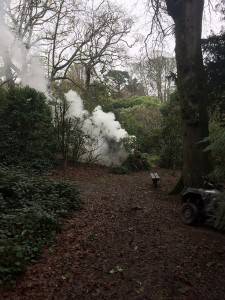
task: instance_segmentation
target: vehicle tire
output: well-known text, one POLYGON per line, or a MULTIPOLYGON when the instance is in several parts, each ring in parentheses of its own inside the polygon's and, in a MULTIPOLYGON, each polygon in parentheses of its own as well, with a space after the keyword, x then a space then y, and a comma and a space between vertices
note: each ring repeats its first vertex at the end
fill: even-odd
POLYGON ((200 211, 198 207, 193 203, 184 203, 181 209, 181 213, 180 214, 181 220, 184 224, 191 225, 195 225, 198 221, 200 217, 200 211))

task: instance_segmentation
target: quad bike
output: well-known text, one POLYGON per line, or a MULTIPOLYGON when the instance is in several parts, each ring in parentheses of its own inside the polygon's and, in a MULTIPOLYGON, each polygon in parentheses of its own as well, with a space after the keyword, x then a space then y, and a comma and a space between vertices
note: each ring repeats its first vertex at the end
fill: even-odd
POLYGON ((194 225, 198 223, 204 223, 205 220, 213 216, 220 202, 223 198, 223 192, 222 194, 223 185, 216 185, 210 182, 207 178, 204 183, 203 188, 184 188, 181 194, 182 207, 181 209, 180 216, 183 223, 190 225, 194 225))

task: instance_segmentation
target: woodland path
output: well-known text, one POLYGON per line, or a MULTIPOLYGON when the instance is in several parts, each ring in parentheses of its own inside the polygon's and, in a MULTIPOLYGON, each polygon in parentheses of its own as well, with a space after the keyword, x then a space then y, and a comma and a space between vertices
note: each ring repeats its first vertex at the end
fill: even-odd
MULTIPOLYGON (((178 178, 178 174, 173 176, 170 171, 162 169, 156 169, 161 178, 157 191, 153 187, 149 172, 140 172, 129 175, 111 175, 106 167, 80 165, 69 169, 67 174, 70 179, 75 180, 80 190, 84 204, 83 210, 71 213, 70 218, 63 220, 62 229, 52 246, 45 249, 42 257, 33 265, 29 267, 26 273, 18 281, 16 291, 0 291, 0 299, 15 300, 90 300, 94 299, 119 300, 141 299, 164 300, 174 299, 187 300, 225 300, 225 234, 215 230, 208 223, 204 226, 193 227, 182 224, 179 218, 180 203, 178 198, 166 196, 168 190, 178 178)), ((61 176, 59 171, 56 176, 61 176)))

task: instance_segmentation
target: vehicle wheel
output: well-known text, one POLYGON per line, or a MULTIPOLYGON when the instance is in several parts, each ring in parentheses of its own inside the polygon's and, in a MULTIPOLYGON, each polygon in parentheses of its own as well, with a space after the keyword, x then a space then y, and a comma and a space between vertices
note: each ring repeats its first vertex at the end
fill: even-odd
POLYGON ((193 225, 197 223, 199 219, 200 215, 200 211, 196 205, 192 203, 184 203, 182 207, 180 215, 181 219, 184 224, 193 225))

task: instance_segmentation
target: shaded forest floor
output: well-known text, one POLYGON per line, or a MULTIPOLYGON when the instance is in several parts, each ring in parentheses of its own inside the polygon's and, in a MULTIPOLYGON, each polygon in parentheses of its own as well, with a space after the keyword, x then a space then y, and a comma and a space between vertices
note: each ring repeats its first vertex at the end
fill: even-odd
MULTIPOLYGON (((31 300, 110 299, 116 300, 143 299, 161 300, 176 299, 205 299, 216 300, 225 299, 225 234, 215 230, 208 223, 204 226, 193 227, 182 224, 179 218, 179 212, 180 206, 179 197, 166 196, 168 191, 180 175, 173 176, 170 170, 157 169, 161 179, 157 190, 154 189, 148 172, 140 172, 129 175, 113 175, 105 167, 81 165, 68 169, 67 176, 76 182, 80 190, 84 206, 83 210, 70 213, 70 218, 63 220, 62 228, 53 245, 45 249, 42 257, 33 265, 29 267, 27 271, 18 281, 17 288, 13 291, 0 291, 0 299, 21 300, 31 300)), ((54 176, 59 177, 63 174, 59 172, 54 176)))

